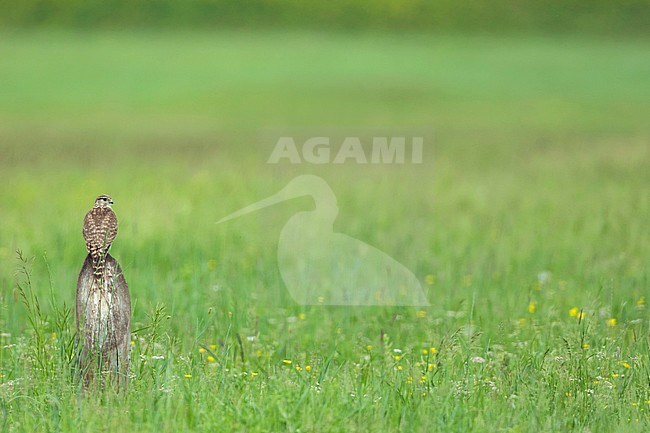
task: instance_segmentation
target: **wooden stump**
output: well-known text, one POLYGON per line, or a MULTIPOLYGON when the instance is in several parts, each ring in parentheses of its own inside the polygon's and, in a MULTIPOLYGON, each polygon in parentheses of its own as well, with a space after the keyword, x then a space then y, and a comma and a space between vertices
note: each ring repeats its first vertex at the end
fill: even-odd
POLYGON ((129 290, 119 263, 109 254, 106 259, 103 281, 94 280, 92 262, 90 254, 86 258, 78 278, 76 297, 76 314, 78 334, 81 347, 79 361, 79 367, 86 387, 98 376, 103 384, 105 379, 115 377, 119 386, 125 386, 128 378, 130 351, 130 321, 131 311, 129 290))

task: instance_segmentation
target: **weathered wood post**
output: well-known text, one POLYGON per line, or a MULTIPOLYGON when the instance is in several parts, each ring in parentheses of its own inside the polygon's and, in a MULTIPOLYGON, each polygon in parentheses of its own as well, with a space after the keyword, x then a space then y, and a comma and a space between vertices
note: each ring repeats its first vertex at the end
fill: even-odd
POLYGON ((99 280, 93 278, 93 268, 91 256, 87 256, 79 275, 76 294, 76 314, 78 334, 81 347, 78 364, 84 381, 84 385, 88 386, 96 376, 103 377, 116 377, 119 386, 126 386, 128 377, 130 354, 130 321, 131 311, 129 289, 119 264, 111 255, 107 253, 103 278, 99 280))

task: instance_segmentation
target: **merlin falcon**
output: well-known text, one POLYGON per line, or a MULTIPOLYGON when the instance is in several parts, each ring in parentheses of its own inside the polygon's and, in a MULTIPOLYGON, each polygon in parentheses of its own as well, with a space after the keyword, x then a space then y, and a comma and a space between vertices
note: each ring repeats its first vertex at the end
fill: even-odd
POLYGON ((83 227, 83 235, 86 243, 86 247, 92 261, 93 273, 94 279, 98 281, 102 280, 106 258, 109 249, 117 234, 118 228, 118 222, 116 216, 111 207, 113 200, 109 195, 100 195, 96 199, 93 207, 85 216, 83 227))

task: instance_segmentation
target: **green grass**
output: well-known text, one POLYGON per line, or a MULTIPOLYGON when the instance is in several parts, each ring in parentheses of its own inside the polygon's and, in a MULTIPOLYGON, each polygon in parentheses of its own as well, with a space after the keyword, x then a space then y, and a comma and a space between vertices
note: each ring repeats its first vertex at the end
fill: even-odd
POLYGON ((478 431, 648 431, 650 390, 648 291, 650 148, 650 61, 647 41, 444 36, 360 37, 303 33, 6 33, 0 41, 0 327, 0 408, 5 431, 478 431), (215 220, 279 190, 297 174, 315 173, 327 180, 339 199, 335 229, 378 247, 412 269, 426 288, 431 308, 405 308, 303 306, 293 303, 279 276, 276 254, 279 232, 294 212, 315 206, 304 197, 219 226, 215 220), (121 229, 111 251, 123 266, 133 300, 133 376, 127 393, 82 392, 70 377, 65 346, 73 336, 73 323, 62 321, 65 306, 74 305, 76 278, 85 255, 80 225, 96 194, 112 194, 121 229), (374 135, 379 131, 417 131, 428 135, 422 165, 266 165, 279 135, 374 135), (28 314, 17 285, 40 299, 41 313, 28 314), (29 285, 15 250, 28 258, 29 285), (568 313, 575 307, 584 314, 580 319, 568 313))

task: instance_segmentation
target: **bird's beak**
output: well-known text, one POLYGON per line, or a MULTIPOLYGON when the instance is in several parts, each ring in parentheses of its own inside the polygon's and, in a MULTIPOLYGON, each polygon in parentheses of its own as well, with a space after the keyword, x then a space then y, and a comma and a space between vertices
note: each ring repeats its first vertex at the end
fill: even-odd
POLYGON ((288 192, 286 186, 283 190, 271 196, 243 208, 217 221, 217 225, 227 221, 275 204, 284 201, 304 195, 303 193, 288 192))

